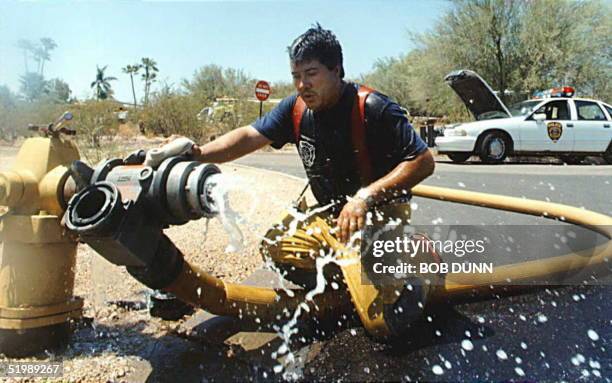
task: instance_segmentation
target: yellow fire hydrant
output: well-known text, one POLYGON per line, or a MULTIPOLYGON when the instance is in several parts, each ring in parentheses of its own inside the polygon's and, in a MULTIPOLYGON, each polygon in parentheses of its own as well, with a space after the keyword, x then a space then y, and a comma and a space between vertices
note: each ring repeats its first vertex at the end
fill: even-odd
POLYGON ((81 315, 83 300, 73 296, 77 242, 61 227, 60 222, 67 200, 74 191, 73 183, 69 176, 69 167, 72 162, 79 159, 79 153, 74 143, 55 134, 48 137, 39 137, 27 139, 21 148, 11 170, 0 172, 0 205, 7 206, 9 210, 0 220, 0 352, 8 356, 23 356, 58 347, 66 343, 71 332, 71 321, 81 315))

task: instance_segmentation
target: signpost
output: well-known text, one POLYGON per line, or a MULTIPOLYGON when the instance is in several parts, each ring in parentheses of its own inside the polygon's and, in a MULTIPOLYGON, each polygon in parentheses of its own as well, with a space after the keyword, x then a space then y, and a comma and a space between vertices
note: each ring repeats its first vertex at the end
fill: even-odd
POLYGON ((270 92, 270 86, 268 82, 262 80, 257 82, 255 89, 255 94, 256 98, 260 101, 260 110, 259 115, 260 119, 262 117, 263 107, 263 101, 265 101, 269 98, 270 92))

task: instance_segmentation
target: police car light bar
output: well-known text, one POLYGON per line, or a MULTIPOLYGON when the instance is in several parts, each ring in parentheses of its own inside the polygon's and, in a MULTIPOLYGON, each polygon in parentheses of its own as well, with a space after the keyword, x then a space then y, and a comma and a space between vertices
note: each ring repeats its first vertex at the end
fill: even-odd
POLYGON ((573 97, 575 94, 575 89, 570 86, 566 86, 562 87, 557 87, 553 88, 543 91, 539 91, 534 93, 533 98, 537 99, 542 98, 565 97, 573 97))

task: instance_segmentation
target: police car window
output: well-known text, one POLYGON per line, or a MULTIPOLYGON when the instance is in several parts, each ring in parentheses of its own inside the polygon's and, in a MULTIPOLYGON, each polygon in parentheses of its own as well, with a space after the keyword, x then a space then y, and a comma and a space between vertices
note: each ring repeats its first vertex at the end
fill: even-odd
POLYGON ((578 120, 594 120, 596 121, 601 120, 607 120, 602 110, 596 103, 588 101, 580 101, 576 100, 575 102, 578 114, 578 120))
POLYGON ((612 108, 606 105, 603 106, 605 106, 610 117, 612 117, 612 108))
POLYGON ((555 100, 547 103, 540 107, 535 113, 542 113, 546 114, 546 120, 569 120, 570 116, 567 101, 563 100, 555 100))

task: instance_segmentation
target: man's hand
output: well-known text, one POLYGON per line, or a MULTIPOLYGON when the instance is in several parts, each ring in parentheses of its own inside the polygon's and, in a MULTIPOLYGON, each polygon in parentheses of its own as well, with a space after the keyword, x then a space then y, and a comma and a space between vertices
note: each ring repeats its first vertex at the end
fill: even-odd
POLYGON ((338 236, 340 242, 347 243, 355 232, 362 229, 364 227, 366 214, 368 207, 366 201, 360 198, 351 198, 344 206, 337 220, 338 236))

